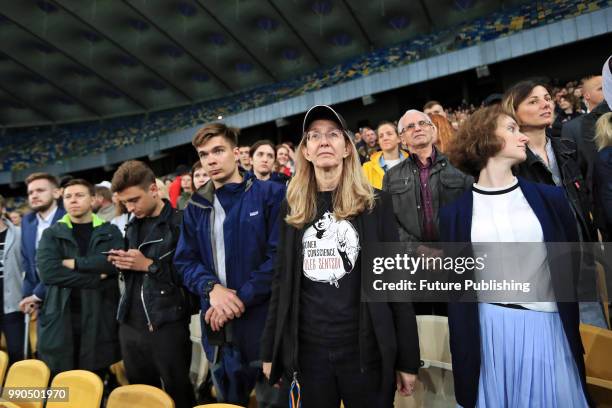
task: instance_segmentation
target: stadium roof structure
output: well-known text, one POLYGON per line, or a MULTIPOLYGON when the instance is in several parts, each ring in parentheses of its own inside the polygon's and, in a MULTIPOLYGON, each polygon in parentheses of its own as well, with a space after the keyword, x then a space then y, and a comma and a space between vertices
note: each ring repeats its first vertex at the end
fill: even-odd
POLYGON ((378 48, 402 42, 416 36, 473 19, 497 9, 525 2, 521 0, 161 0, 22 0, 4 2, 0 14, 0 126, 6 128, 61 124, 152 112, 220 98, 263 85, 278 82, 337 63, 378 48))

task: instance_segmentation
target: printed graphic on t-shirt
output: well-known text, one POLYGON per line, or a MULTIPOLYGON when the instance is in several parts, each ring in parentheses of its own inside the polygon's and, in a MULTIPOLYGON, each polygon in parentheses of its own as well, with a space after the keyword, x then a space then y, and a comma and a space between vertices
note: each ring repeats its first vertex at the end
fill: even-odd
POLYGON ((355 265, 360 250, 358 233, 349 221, 344 220, 338 221, 332 213, 327 212, 306 230, 302 241, 304 258, 303 269, 304 275, 309 279, 316 282, 324 282, 339 287, 339 280, 352 271, 355 265))

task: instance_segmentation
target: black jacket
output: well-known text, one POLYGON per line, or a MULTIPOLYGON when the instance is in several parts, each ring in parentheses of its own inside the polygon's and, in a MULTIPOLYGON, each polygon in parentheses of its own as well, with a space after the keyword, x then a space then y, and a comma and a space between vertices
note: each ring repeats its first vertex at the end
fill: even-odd
MULTIPOLYGON (((284 375, 288 377, 299 371, 298 362, 298 334, 300 287, 303 259, 302 253, 295 252, 296 242, 301 242, 305 229, 299 230, 284 222, 282 222, 274 278, 272 284, 272 294, 266 324, 261 341, 263 361, 272 362, 271 383, 275 383, 284 375)), ((419 342, 415 315, 411 303, 384 303, 371 302, 360 304, 359 339, 362 370, 374 364, 383 366, 382 385, 394 380, 387 376, 394 375, 394 370, 416 374, 420 365, 419 342)), ((362 244, 362 250, 371 242, 393 242, 398 240, 397 227, 393 213, 391 198, 386 193, 376 190, 378 194, 375 208, 370 212, 363 213, 351 220, 360 237, 364 237, 362 244)), ((287 201, 281 205, 281 220, 287 215, 287 201)))
POLYGON ((604 114, 611 111, 605 100, 589 113, 572 120, 563 124, 561 138, 572 140, 575 144, 578 153, 577 158, 582 175, 588 183, 589 190, 592 191, 593 167, 597 153, 597 149, 594 142, 595 130, 595 125, 598 119, 604 114))
MULTIPOLYGON (((412 155, 388 171, 383 178, 383 190, 388 192, 392 195, 394 211, 399 225, 399 237, 401 242, 415 242, 422 241, 423 212, 421 202, 421 185, 418 167, 412 155)), ((430 171, 429 182, 432 195, 433 215, 437 225, 438 209, 454 201, 461 196, 463 192, 470 189, 474 181, 472 177, 461 172, 451 165, 447 157, 436 149, 435 161, 430 171)))
POLYGON ((143 274, 143 283, 139 291, 140 295, 139 299, 131 299, 131 301, 142 301, 150 332, 164 324, 181 320, 186 320, 189 316, 187 292, 182 285, 182 281, 173 263, 173 257, 179 237, 182 212, 172 208, 169 202, 165 200, 165 205, 150 233, 145 238, 143 243, 138 246, 138 224, 143 221, 135 217, 126 225, 125 244, 125 249, 139 249, 148 258, 154 261, 153 268, 155 272, 144 272, 120 271, 125 283, 125 289, 120 301, 117 318, 120 323, 125 323, 128 306, 126 296, 133 292, 134 278, 135 274, 143 274))
MULTIPOLYGON (((582 241, 592 241, 596 239, 596 235, 590 214, 592 209, 590 201, 590 195, 589 188, 581 173, 578 161, 578 154, 574 143, 570 140, 555 138, 550 138, 551 145, 561 174, 562 184, 578 222, 580 229, 582 241)), ((529 181, 551 185, 555 185, 550 171, 542 161, 531 150, 527 149, 527 159, 514 169, 515 175, 522 177, 529 181)))
POLYGON ((604 242, 612 240, 612 147, 608 146, 599 152, 596 158, 594 169, 594 182, 595 214, 595 221, 602 234, 604 242))
POLYGON ((562 129, 565 124, 578 118, 584 114, 580 112, 573 112, 569 114, 565 112, 559 108, 557 108, 555 114, 555 120, 552 125, 550 132, 552 137, 562 137, 562 129))

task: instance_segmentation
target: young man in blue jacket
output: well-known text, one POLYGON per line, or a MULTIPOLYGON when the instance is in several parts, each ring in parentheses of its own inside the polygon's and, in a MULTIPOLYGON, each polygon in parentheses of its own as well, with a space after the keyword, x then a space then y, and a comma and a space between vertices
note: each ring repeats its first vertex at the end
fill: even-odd
POLYGON ((184 212, 181 234, 174 260, 186 287, 201 298, 203 342, 207 357, 212 364, 212 373, 221 401, 247 405, 250 394, 257 381, 257 399, 269 393, 258 365, 260 342, 268 308, 279 227, 279 208, 285 194, 285 186, 278 183, 265 182, 239 172, 237 161, 239 154, 237 143, 238 130, 222 124, 211 124, 200 129, 194 137, 193 142, 204 169, 212 179, 194 193, 184 212))

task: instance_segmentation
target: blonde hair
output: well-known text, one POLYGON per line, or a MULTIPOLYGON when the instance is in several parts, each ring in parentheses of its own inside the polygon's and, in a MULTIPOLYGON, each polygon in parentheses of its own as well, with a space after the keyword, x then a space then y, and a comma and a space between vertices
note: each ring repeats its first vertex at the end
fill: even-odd
MULTIPOLYGON (((366 210, 371 211, 374 206, 374 193, 362 170, 357 150, 344 131, 345 141, 349 147, 349 154, 343 161, 342 173, 337 187, 333 194, 332 204, 334 216, 339 220, 351 218, 366 210)), ((317 211, 317 184, 313 164, 306 160, 303 152, 307 139, 303 137, 295 153, 296 171, 288 186, 286 195, 289 209, 284 221, 297 228, 302 228, 316 217, 317 211)))
POLYGON ((600 151, 607 147, 612 145, 612 112, 608 112, 599 118, 596 123, 596 128, 594 140, 598 151, 600 151))

